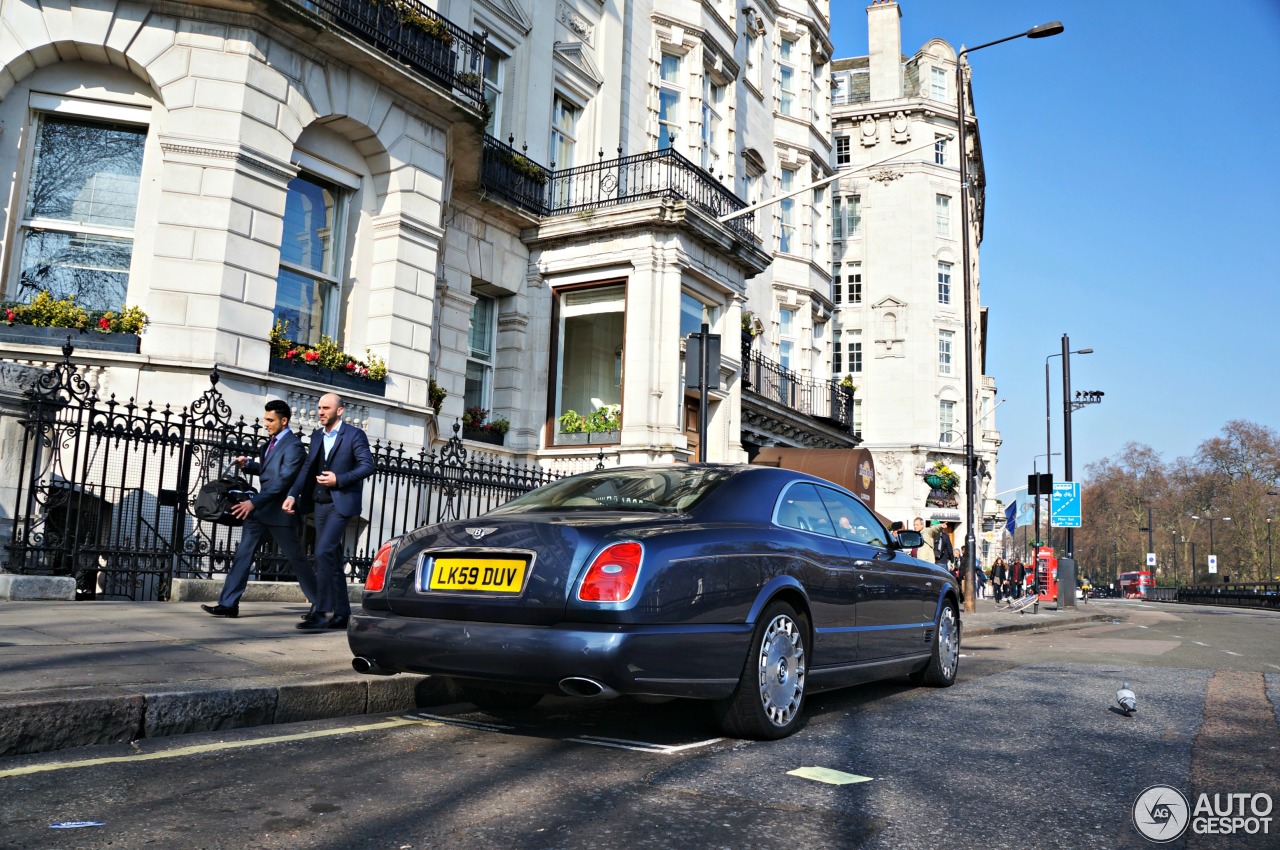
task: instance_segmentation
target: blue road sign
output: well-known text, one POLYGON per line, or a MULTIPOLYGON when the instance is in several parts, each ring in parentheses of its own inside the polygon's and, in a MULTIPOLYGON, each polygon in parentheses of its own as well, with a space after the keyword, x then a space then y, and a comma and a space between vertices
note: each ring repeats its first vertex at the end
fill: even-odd
POLYGON ((1054 482, 1051 497, 1050 518, 1051 526, 1061 528, 1078 528, 1082 526, 1081 496, 1080 482, 1054 482))

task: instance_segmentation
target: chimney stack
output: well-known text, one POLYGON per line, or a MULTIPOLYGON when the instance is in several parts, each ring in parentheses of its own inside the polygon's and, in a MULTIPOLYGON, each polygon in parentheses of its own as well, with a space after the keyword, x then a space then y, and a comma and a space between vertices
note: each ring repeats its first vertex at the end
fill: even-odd
POLYGON ((902 97, 903 89, 900 19, 901 13, 898 4, 892 0, 875 0, 867 10, 868 21, 870 101, 896 100, 902 97))

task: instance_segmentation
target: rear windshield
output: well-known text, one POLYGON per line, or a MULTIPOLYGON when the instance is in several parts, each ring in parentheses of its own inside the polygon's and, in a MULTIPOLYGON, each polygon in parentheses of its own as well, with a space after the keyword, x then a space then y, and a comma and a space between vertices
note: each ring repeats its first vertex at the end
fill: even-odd
POLYGON ((593 472, 566 478, 541 487, 515 499, 490 512, 490 516, 534 512, 577 510, 630 512, 645 511, 672 513, 688 510, 735 473, 730 469, 681 466, 661 469, 647 468, 618 469, 593 472))

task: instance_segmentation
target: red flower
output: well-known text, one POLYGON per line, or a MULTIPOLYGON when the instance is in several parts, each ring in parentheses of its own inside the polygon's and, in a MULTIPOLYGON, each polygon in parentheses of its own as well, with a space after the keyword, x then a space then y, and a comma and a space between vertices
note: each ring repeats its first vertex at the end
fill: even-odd
POLYGON ((9 323, 15 321, 16 317, 15 312, 11 309, 6 309, 6 319, 9 323))
POLYGON ((315 351, 307 351, 304 355, 304 359, 308 362, 313 362, 319 359, 319 353, 315 351))
POLYGON ((356 363, 348 361, 345 365, 345 369, 350 372, 356 370, 356 363))
POLYGON ((289 349, 284 356, 287 359, 293 359, 297 353, 297 349, 289 349))
POLYGON ((98 327, 105 331, 109 331, 111 326, 111 321, 108 317, 104 316, 98 320, 98 327))

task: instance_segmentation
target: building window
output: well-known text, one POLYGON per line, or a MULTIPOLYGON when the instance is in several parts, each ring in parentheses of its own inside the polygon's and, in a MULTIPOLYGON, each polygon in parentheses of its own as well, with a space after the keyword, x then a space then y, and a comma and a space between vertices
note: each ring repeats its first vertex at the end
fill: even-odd
POLYGON ((951 304, 951 277, 952 263, 939 262, 937 271, 938 291, 938 303, 946 305, 951 304))
POLYGON ((831 297, 834 304, 838 306, 842 304, 843 292, 842 268, 840 263, 834 263, 832 269, 832 288, 831 297))
POLYGON ((832 89, 831 100, 833 105, 841 105, 846 104, 849 100, 849 79, 847 74, 841 73, 832 76, 832 89))
POLYGON ((855 437, 861 438, 863 418, 862 413, 862 399, 856 397, 853 401, 852 422, 852 431, 855 437))
POLYGON ((478 407, 489 410, 491 406, 496 326, 496 300, 479 294, 471 312, 469 335, 469 348, 466 370, 464 396, 464 408, 478 407))
POLYGON ((759 203, 761 199, 760 191, 761 181, 761 175, 748 169, 743 176, 743 197, 749 206, 759 203))
POLYGON ((792 361, 795 348, 795 323, 796 311, 783 308, 780 312, 780 365, 784 368, 788 369, 792 368, 792 361))
MULTIPOLYGON (((780 227, 779 250, 784 253, 791 253, 793 248, 795 225, 795 196, 783 198, 779 203, 780 213, 780 227)), ((796 169, 782 168, 780 178, 780 195, 785 195, 794 189, 796 169)))
POLYGON ((947 84, 947 73, 945 69, 937 67, 931 67, 931 98, 937 100, 947 100, 948 85, 947 84))
POLYGON ((942 165, 947 165, 947 153, 948 139, 944 136, 935 136, 934 150, 935 164, 942 165))
POLYGON ((747 59, 748 79, 757 89, 761 89, 761 70, 763 62, 762 41, 758 34, 753 31, 747 34, 747 59))
POLYGON ((280 251, 280 263, 274 313, 276 320, 288 322, 288 336, 295 341, 309 345, 319 344, 322 335, 336 338, 341 288, 339 274, 342 267, 343 225, 349 193, 318 177, 301 172, 288 183, 280 251))
POLYGON ((823 66, 819 64, 812 65, 812 70, 809 82, 809 104, 808 109, 811 120, 817 121, 819 114, 819 106, 820 82, 825 75, 823 66))
POLYGON ((950 198, 949 196, 938 194, 935 200, 935 225, 936 235, 942 237, 951 237, 951 227, 950 198))
POLYGON ((944 375, 951 375, 953 372, 953 349, 954 333, 951 331, 940 331, 938 343, 938 366, 939 374, 944 375))
POLYGON ((682 293, 681 302, 680 337, 685 338, 691 333, 700 333, 702 324, 706 323, 710 328, 714 329, 719 312, 716 307, 706 304, 689 293, 682 293))
POLYGON ((501 126, 500 117, 501 100, 503 80, 504 57, 496 51, 492 44, 486 44, 483 71, 484 98, 487 108, 487 119, 485 131, 488 135, 496 137, 501 126))
POLYGON ((794 115, 794 106, 796 75, 794 63, 794 58, 797 51, 797 42, 791 39, 783 38, 780 42, 780 49, 779 58, 780 110, 781 114, 789 116, 794 115))
POLYGON ((809 226, 808 241, 810 248, 810 259, 815 263, 819 261, 819 234, 825 229, 821 223, 821 210, 825 203, 825 188, 818 188, 813 190, 810 202, 808 206, 809 212, 809 226))
POLYGON ((658 149, 672 148, 679 134, 680 108, 683 91, 681 84, 681 57, 663 52, 661 59, 659 94, 659 132, 658 149))
POLYGON ((847 136, 835 136, 835 148, 836 162, 837 166, 850 164, 851 160, 850 145, 850 138, 847 136))
POLYGON ((577 126, 580 110, 558 94, 554 100, 552 121, 551 144, 552 165, 559 169, 571 168, 575 162, 575 154, 577 126))
POLYGON ((28 301, 44 291, 59 299, 74 297, 80 306, 95 310, 118 309, 126 302, 136 208, 147 127, 82 119, 40 112, 35 119, 32 166, 19 231, 20 251, 19 300, 28 301))
POLYGON ((856 375, 862 373, 863 367, 862 330, 853 330, 847 332, 846 346, 848 366, 848 372, 856 375))
POLYGON ((943 400, 939 402, 939 442, 945 444, 950 443, 956 435, 954 429, 955 401, 943 400))
POLYGON ((862 277, 861 262, 850 264, 850 270, 846 277, 848 301, 849 305, 859 305, 863 302, 862 291, 862 277))
POLYGON ((843 367, 842 330, 833 330, 832 353, 832 371, 833 377, 837 377, 844 371, 843 367))
POLYGON ((843 198, 837 196, 833 197, 833 235, 834 239, 857 238, 861 237, 861 204, 859 195, 853 195, 843 198))
POLYGON ((709 171, 714 171, 720 162, 721 131, 721 121, 724 105, 726 86, 716 82, 709 72, 705 72, 703 78, 702 121, 702 167, 709 171))
POLYGON ((582 432, 564 430, 566 414, 571 411, 585 418, 604 410, 598 418, 617 419, 608 413, 621 410, 625 285, 618 284, 563 293, 558 300, 557 338, 553 411, 554 435, 553 446, 583 442, 582 432))
MULTIPOLYGON (((552 168, 560 170, 571 168, 575 162, 577 124, 581 110, 557 94, 553 102, 553 108, 550 151, 552 168)), ((558 179, 553 181, 552 197, 555 204, 560 205, 569 203, 572 197, 572 181, 568 179, 558 179)))

